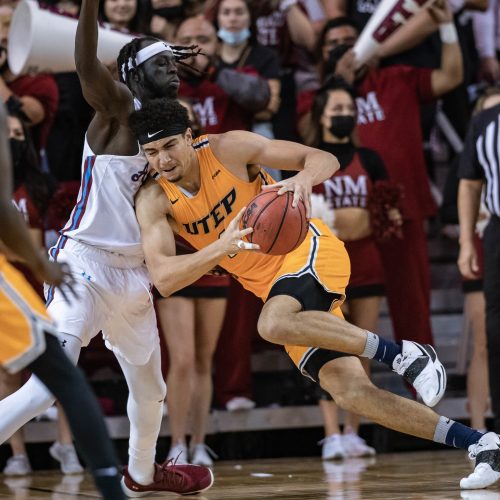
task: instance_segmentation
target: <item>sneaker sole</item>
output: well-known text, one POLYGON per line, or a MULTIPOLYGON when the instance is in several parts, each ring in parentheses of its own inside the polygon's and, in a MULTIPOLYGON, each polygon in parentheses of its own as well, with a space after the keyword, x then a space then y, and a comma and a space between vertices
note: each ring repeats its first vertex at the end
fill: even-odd
POLYGON ((419 345, 420 348, 427 352, 429 356, 435 370, 438 376, 439 388, 436 395, 433 399, 426 403, 427 406, 432 407, 436 405, 441 400, 444 395, 446 389, 447 383, 447 377, 446 372, 443 365, 439 360, 437 354, 435 350, 431 345, 426 344, 424 345, 419 345))

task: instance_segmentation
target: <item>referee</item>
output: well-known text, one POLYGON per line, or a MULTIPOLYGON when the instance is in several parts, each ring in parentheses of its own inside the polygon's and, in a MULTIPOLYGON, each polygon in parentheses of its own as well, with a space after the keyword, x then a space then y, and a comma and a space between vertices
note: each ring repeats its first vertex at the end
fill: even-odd
POLYGON ((478 259, 474 244, 474 233, 484 184, 484 202, 492 216, 483 235, 484 257, 484 276, 483 280, 486 303, 486 325, 491 402, 495 421, 495 432, 500 433, 500 87, 490 87, 478 102, 476 108, 479 112, 473 119, 470 125, 460 163, 458 173, 459 179, 458 209, 460 228, 460 250, 458 263, 461 274, 468 279, 478 279, 478 259))

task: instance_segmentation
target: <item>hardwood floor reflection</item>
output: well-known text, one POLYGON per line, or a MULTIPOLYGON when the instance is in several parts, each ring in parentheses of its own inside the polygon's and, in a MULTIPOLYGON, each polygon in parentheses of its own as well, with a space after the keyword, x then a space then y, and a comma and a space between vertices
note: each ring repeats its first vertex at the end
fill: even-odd
MULTIPOLYGON (((426 500, 431 499, 500 500, 500 484, 492 489, 467 492, 459 490, 459 479, 471 471, 471 466, 464 452, 458 451, 389 454, 367 459, 349 459, 342 462, 323 462, 315 458, 228 462, 219 462, 215 468, 215 485, 202 495, 182 498, 199 500, 252 499, 351 500, 368 499, 391 500, 414 499, 426 500)), ((65 500, 91 498, 99 498, 89 476, 65 476, 52 472, 41 472, 24 478, 12 478, 0 477, 0 498, 10 498, 14 500, 42 499, 65 500)), ((175 494, 154 495, 154 498, 176 498, 175 494)))

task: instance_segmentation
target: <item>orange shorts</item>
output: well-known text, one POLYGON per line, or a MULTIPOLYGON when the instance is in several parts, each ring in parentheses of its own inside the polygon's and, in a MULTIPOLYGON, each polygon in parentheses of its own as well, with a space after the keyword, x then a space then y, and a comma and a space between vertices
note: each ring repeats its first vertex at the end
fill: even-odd
MULTIPOLYGON (((301 302, 303 310, 313 310, 329 312, 343 319, 340 307, 345 299, 345 291, 349 282, 350 272, 350 261, 343 242, 339 240, 321 220, 313 219, 310 222, 310 230, 306 239, 298 248, 286 256, 278 272, 273 279, 266 294, 267 298, 282 294, 291 296, 301 302)), ((304 375, 316 380, 320 365, 328 360, 343 356, 343 354, 318 348, 286 345, 285 349, 295 364, 304 375), (309 369, 308 365, 314 357, 319 359, 315 369, 309 369)))
POLYGON ((10 373, 14 373, 24 368, 44 351, 45 347, 44 331, 54 331, 54 325, 46 311, 43 303, 36 292, 30 286, 22 274, 16 270, 6 261, 5 257, 0 255, 0 365, 10 373))

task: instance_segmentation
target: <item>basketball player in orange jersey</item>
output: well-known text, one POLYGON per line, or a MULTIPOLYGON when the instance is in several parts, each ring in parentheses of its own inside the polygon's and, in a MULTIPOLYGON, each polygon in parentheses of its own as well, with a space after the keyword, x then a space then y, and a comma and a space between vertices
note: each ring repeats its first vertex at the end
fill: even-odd
POLYGON ((48 260, 45 253, 36 248, 21 215, 12 203, 12 173, 7 134, 6 116, 4 106, 0 104, 0 208, 0 370, 14 373, 26 368, 33 372, 63 405, 76 441, 94 477, 96 484, 104 498, 108 500, 120 500, 125 498, 121 489, 116 457, 97 402, 81 373, 70 361, 62 349, 55 335, 56 327, 46 311, 42 301, 23 276, 7 262, 7 256, 14 256, 24 262, 40 281, 44 281, 60 289, 64 295, 72 291, 73 281, 66 267, 48 260))
POLYGON ((245 206, 254 196, 274 182, 260 166, 298 171, 297 175, 273 185, 282 187, 278 193, 294 192, 294 203, 304 199, 308 212, 311 187, 329 178, 340 167, 334 155, 291 142, 269 140, 249 132, 239 131, 202 136, 193 141, 186 109, 175 100, 157 99, 145 104, 142 110, 131 114, 129 125, 143 147, 148 160, 155 173, 140 189, 136 198, 136 208, 146 261, 154 283, 162 295, 166 296, 190 284, 219 264, 239 280, 242 285, 266 301, 258 324, 259 332, 266 340, 283 345, 302 373, 316 381, 331 394, 339 406, 398 431, 465 449, 476 459, 476 471, 460 485, 466 488, 486 487, 500 478, 500 438, 494 433, 484 434, 439 415, 423 405, 376 388, 367 376, 358 357, 374 358, 387 364, 412 383, 427 404, 435 405, 444 393, 445 373, 432 348, 407 341, 398 346, 344 321, 340 310, 350 273, 349 259, 343 245, 320 219, 311 219, 308 236, 297 249, 282 257, 258 253, 259 247, 243 240, 253 229, 239 229, 245 206), (187 255, 175 255, 174 234, 179 234, 198 251, 187 255))

